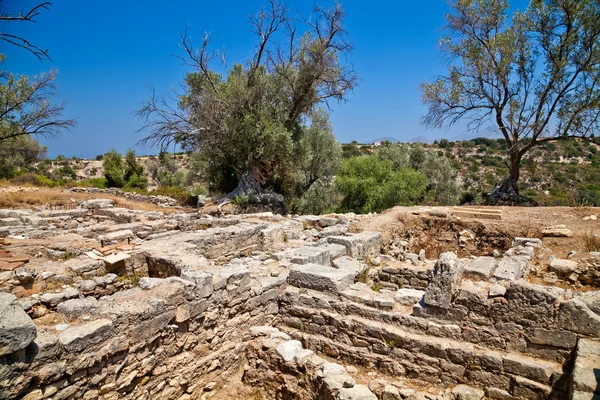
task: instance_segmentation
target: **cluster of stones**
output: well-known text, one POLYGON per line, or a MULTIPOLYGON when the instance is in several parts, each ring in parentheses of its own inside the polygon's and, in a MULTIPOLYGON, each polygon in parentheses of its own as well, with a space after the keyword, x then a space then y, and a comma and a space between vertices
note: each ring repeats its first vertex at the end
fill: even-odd
POLYGON ((143 195, 132 192, 128 192, 115 188, 99 189, 101 188, 71 188, 71 192, 104 195, 111 195, 121 197, 130 201, 151 203, 163 207, 174 207, 179 205, 177 200, 172 198, 172 197, 160 195, 143 195))
MULTIPOLYGON (((580 291, 530 283, 534 262, 544 250, 540 240, 519 238, 503 256, 460 259, 453 253, 443 253, 438 260, 426 260, 424 253, 381 254, 381 234, 376 232, 349 233, 350 224, 362 216, 348 215, 285 217, 269 213, 213 218, 191 213, 170 214, 115 208, 111 201, 98 199, 81 203, 77 209, 39 212, 0 209, 2 233, 31 244, 31 238, 52 238, 41 248, 38 242, 29 249, 37 254, 26 267, 0 274, 0 399, 123 399, 146 398, 177 399, 208 398, 228 384, 229 371, 243 370, 243 384, 261 388, 267 398, 370 400, 379 399, 530 399, 553 398, 591 399, 600 394, 596 373, 600 363, 600 291, 580 291), (136 246, 125 259, 115 263, 92 259, 83 254, 95 247, 127 240, 136 246)), ((562 268, 554 258, 546 268, 554 272, 562 268)), ((573 271, 583 276, 579 263, 573 271)), ((588 262, 587 270, 598 270, 588 262)))

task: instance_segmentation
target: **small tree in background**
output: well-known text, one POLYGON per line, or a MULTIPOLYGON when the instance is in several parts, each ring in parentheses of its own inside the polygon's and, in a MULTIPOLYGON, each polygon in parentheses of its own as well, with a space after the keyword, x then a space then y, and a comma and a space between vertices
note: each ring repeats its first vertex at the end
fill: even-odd
POLYGON ((0 178, 12 178, 20 171, 29 169, 33 164, 46 158, 47 146, 42 146, 35 140, 28 136, 20 136, 8 140, 2 141, 0 145, 0 178))
POLYGON ((125 178, 125 171, 124 169, 121 155, 113 148, 103 156, 103 161, 104 175, 107 182, 107 187, 115 187, 119 188, 125 186, 126 181, 125 178))
POLYGON ((450 61, 449 74, 422 85, 423 99, 429 110, 423 119, 424 125, 435 128, 448 127, 465 120, 471 130, 478 130, 483 124, 494 123, 508 145, 509 172, 502 183, 492 192, 491 200, 519 200, 518 182, 522 157, 533 148, 547 142, 570 139, 590 139, 600 131, 600 22, 600 3, 596 0, 532 0, 526 11, 514 13, 509 21, 508 13, 509 4, 508 0, 458 0, 451 2, 452 11, 447 17, 449 34, 441 40, 442 50, 450 61))
POLYGON ((132 188, 146 189, 147 185, 147 179, 144 175, 144 168, 138 161, 134 150, 129 149, 126 153, 125 159, 124 174, 123 173, 124 178, 125 186, 132 188))

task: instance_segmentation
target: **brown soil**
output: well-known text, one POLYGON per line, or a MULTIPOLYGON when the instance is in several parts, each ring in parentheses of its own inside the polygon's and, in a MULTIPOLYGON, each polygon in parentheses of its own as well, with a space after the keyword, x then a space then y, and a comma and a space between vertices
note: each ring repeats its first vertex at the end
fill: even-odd
POLYGON ((36 207, 44 207, 53 209, 70 208, 76 207, 78 203, 89 199, 102 198, 111 199, 115 201, 115 206, 118 207, 148 211, 175 212, 181 211, 181 208, 174 208, 160 207, 151 203, 130 201, 120 197, 106 194, 91 194, 71 192, 60 188, 44 188, 29 186, 24 186, 16 187, 12 186, 0 185, 0 208, 34 209, 36 207))
MULTIPOLYGON (((583 218, 590 215, 600 215, 600 208, 582 207, 577 208, 565 207, 492 207, 503 210, 502 220, 494 220, 474 218, 464 218, 458 219, 454 217, 440 218, 423 214, 415 215, 422 207, 396 207, 362 221, 352 228, 357 231, 368 230, 381 232, 384 248, 395 240, 404 240, 409 242, 411 252, 417 253, 424 248, 428 258, 436 258, 442 251, 457 251, 459 256, 478 255, 488 255, 495 249, 502 251, 509 248, 514 237, 534 237, 541 238, 542 229, 549 226, 564 225, 573 231, 573 238, 543 238, 544 246, 551 249, 555 255, 566 258, 570 251, 586 252, 594 249, 586 248, 586 238, 594 234, 600 234, 600 220, 583 221, 583 218), (461 244, 459 240, 462 231, 470 231, 476 238, 461 244)), ((437 211, 451 211, 450 207, 432 207, 437 211)))

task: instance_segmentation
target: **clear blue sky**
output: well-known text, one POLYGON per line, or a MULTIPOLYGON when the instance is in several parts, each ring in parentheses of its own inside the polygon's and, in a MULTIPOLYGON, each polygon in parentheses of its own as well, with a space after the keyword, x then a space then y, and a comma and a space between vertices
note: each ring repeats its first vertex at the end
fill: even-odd
MULTIPOLYGON (((77 119, 78 125, 71 133, 66 132, 59 139, 42 140, 49 148, 48 155, 53 157, 60 153, 66 156, 91 157, 104 153, 113 147, 122 152, 133 146, 142 137, 133 134, 142 122, 132 114, 147 96, 147 85, 153 85, 160 94, 179 87, 187 70, 174 55, 182 55, 179 45, 179 33, 189 25, 191 36, 199 41, 204 31, 215 33, 214 45, 227 51, 230 64, 252 54, 255 41, 249 30, 248 17, 266 3, 258 0, 203 1, 199 0, 174 0, 169 2, 154 0, 107 0, 103 1, 53 0, 52 8, 41 13, 36 24, 13 24, 1 27, 11 33, 23 35, 37 46, 48 49, 53 61, 41 62, 25 51, 0 43, 0 52, 8 54, 4 68, 16 73, 35 74, 52 69, 58 69, 58 92, 67 103, 65 116, 77 119)), ((362 80, 347 103, 333 105, 331 118, 336 136, 340 142, 363 141, 389 136, 405 141, 424 135, 431 138, 453 138, 464 133, 459 126, 449 132, 425 130, 418 121, 426 111, 420 100, 419 84, 446 71, 437 46, 448 8, 446 0, 384 1, 346 0, 342 2, 347 14, 346 26, 355 48, 351 59, 362 80)), ((33 0, 5 0, 2 5, 11 10, 20 10, 41 2, 33 0)), ((308 12, 312 1, 289 0, 291 9, 308 12)), ((135 148, 138 154, 151 153, 156 150, 135 148)), ((522 8, 527 4, 526 0, 516 0, 513 4, 522 8)), ((326 1, 318 0, 318 4, 329 5, 326 1)))

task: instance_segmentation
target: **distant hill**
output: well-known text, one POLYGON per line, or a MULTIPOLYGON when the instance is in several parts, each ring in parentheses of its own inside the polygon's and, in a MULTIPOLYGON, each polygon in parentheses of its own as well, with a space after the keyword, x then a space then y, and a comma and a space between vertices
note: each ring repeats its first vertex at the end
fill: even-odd
POLYGON ((369 144, 373 144, 377 142, 381 142, 388 141, 392 143, 396 143, 400 141, 399 140, 393 137, 383 137, 381 138, 376 138, 369 142, 369 144))

